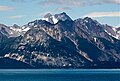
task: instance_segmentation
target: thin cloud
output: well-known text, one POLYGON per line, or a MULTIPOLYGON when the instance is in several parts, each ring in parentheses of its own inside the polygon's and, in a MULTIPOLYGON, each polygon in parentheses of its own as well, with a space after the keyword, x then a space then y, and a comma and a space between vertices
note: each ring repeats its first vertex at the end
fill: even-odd
POLYGON ((85 3, 86 5, 88 4, 88 5, 103 5, 103 4, 120 4, 120 1, 119 0, 88 0, 88 3, 87 2, 85 3), (86 3, 87 3, 87 4, 86 3))
POLYGON ((11 2, 22 2, 20 3, 25 2, 30 2, 39 1, 41 0, 11 0, 11 2))
POLYGON ((120 12, 94 12, 90 13, 82 17, 120 17, 120 12))
POLYGON ((92 5, 96 5, 109 4, 120 4, 120 0, 10 0, 13 2, 32 2, 30 1, 35 2, 36 1, 41 5, 47 6, 54 5, 60 5, 73 6, 78 6, 76 7, 81 6, 86 6, 90 5, 88 6, 92 5))
POLYGON ((70 7, 60 7, 55 10, 56 11, 61 11, 72 10, 72 8, 70 7))
POLYGON ((18 1, 22 2, 26 0, 24 0, 10 0, 13 2, 20 2, 18 1))
POLYGON ((76 7, 81 6, 87 6, 96 5, 109 4, 120 4, 120 1, 118 0, 42 0, 44 1, 40 1, 39 4, 42 5, 48 6, 53 5, 61 5, 74 6, 78 6, 76 7))
POLYGON ((37 16, 41 16, 42 17, 47 14, 49 14, 47 13, 53 14, 53 12, 49 11, 46 12, 37 14, 37 16))
POLYGON ((15 9, 15 8, 10 6, 6 6, 0 5, 0 11, 10 11, 15 9))
POLYGON ((86 6, 98 5, 107 4, 120 4, 120 0, 10 0, 13 2, 35 2, 39 4, 40 5, 48 6, 55 5, 60 5, 61 6, 62 5, 72 7, 73 6, 77 7, 86 6))
POLYGON ((14 15, 16 16, 11 16, 8 18, 13 19, 19 19, 24 17, 26 15, 14 15))
POLYGON ((44 1, 40 1, 39 4, 42 5, 48 6, 53 5, 62 5, 73 6, 77 6, 82 5, 80 1, 79 3, 79 0, 42 0, 44 1))

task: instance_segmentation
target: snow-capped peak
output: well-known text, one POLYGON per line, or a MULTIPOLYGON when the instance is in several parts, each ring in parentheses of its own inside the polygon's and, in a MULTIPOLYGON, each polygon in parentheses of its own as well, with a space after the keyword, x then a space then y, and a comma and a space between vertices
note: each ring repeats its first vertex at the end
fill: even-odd
POLYGON ((40 20, 44 20, 53 24, 56 24, 58 22, 57 18, 54 17, 56 16, 49 14, 51 13, 48 13, 44 16, 45 17, 40 20))
POLYGON ((53 23, 55 24, 59 21, 54 17, 56 16, 52 16, 53 23))
POLYGON ((67 20, 72 21, 72 20, 64 11, 63 13, 52 15, 49 13, 48 13, 44 16, 45 17, 40 20, 45 20, 53 24, 55 24, 60 20, 64 21, 67 20))

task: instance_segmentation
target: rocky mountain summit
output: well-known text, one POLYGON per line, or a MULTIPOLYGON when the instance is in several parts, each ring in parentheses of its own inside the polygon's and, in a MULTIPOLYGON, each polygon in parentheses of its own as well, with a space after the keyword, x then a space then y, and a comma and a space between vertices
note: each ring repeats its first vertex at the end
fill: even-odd
POLYGON ((43 19, 37 20, 30 22, 25 25, 21 26, 19 26, 15 24, 12 26, 8 26, 1 24, 0 25, 0 65, 1 63, 0 68, 52 68, 120 68, 120 27, 116 28, 108 25, 104 25, 91 18, 87 17, 83 19, 81 18, 74 20, 73 20, 64 12, 62 13, 53 15, 49 13, 45 15, 43 19), (22 67, 16 67, 19 63, 22 67), (12 64, 13 61, 13 66, 12 64))

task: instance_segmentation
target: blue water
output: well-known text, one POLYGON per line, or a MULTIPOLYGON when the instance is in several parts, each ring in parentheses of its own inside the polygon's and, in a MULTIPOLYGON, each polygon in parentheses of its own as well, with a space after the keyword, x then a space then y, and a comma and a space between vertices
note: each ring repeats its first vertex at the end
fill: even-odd
POLYGON ((41 70, 35 69, 8 69, 4 70, 6 69, 1 69, 0 72, 0 81, 120 81, 120 69, 110 69, 112 70, 104 69, 67 69, 69 70, 63 69, 39 69, 41 70))

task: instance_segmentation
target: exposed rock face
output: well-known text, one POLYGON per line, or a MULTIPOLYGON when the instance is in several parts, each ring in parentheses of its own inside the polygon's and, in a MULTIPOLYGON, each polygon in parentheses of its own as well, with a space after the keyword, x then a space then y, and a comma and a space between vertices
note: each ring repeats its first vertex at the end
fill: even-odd
POLYGON ((49 21, 43 20, 37 20, 30 22, 27 24, 19 28, 19 26, 15 25, 11 28, 6 26, 2 26, 0 24, 0 56, 3 58, 8 58, 25 63, 25 64, 29 65, 34 68, 119 68, 120 66, 120 43, 119 38, 114 38, 119 35, 118 34, 119 32, 119 28, 111 28, 113 27, 107 25, 103 25, 97 22, 97 21, 87 17, 83 19, 78 19, 73 21, 64 11, 63 13, 54 15, 54 17, 59 21, 56 23, 54 23, 52 14, 48 14, 44 17, 49 19, 47 20, 49 21), (14 28, 19 29, 17 28, 21 29, 18 36, 13 36, 15 35, 9 36, 7 29, 8 27, 11 31, 14 28), (2 27, 6 28, 2 30, 2 27), (113 66, 111 64, 112 62, 113 66))

